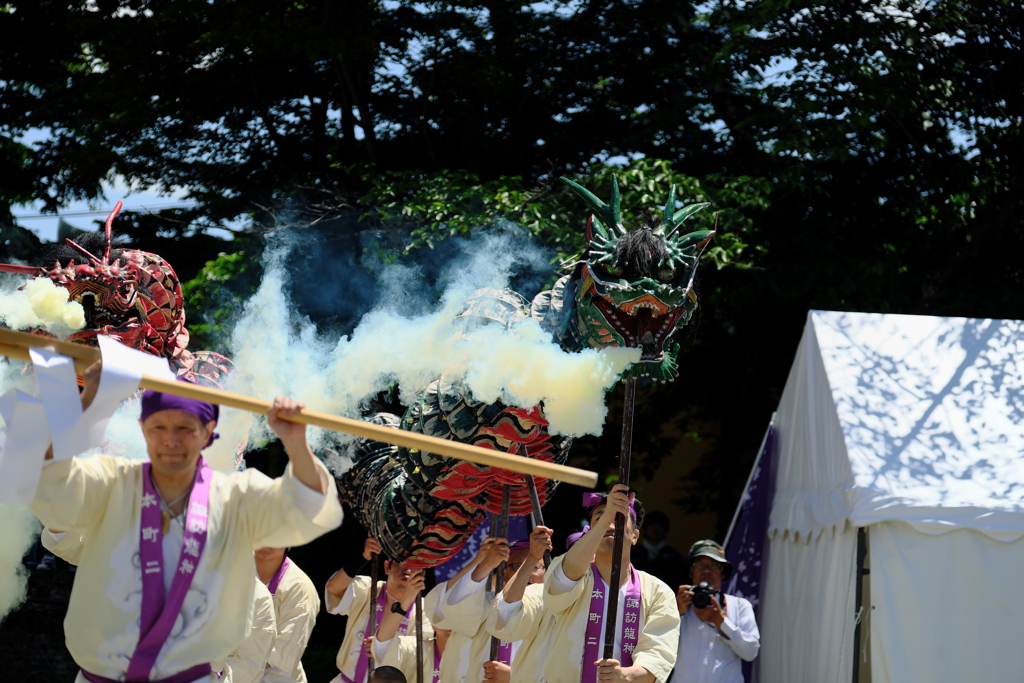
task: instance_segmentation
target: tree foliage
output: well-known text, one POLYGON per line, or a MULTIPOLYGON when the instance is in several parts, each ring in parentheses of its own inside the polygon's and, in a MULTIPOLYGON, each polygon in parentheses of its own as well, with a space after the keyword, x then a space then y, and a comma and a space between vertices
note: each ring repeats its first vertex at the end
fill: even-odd
MULTIPOLYGON (((331 197, 332 240, 357 244, 380 225, 407 239, 408 257, 501 217, 517 222, 563 257, 578 251, 585 214, 555 179, 567 174, 600 191, 616 172, 630 202, 660 206, 669 183, 677 185, 686 201, 711 200, 719 212, 720 237, 703 276, 703 316, 676 386, 654 392, 643 416, 650 424, 677 422, 684 433, 715 432, 715 450, 691 478, 683 497, 694 509, 730 510, 782 384, 808 308, 1023 318, 1021 248, 1024 93, 1015 80, 1022 69, 1022 8, 1012 1, 793 1, 682 3, 663 0, 573 0, 542 3, 295 0, 34 0, 7 3, 0 16, 5 48, 0 53, 3 167, 0 203, 8 207, 34 196, 52 210, 72 198, 97 196, 100 181, 119 174, 135 184, 187 189, 198 208, 176 217, 188 226, 179 241, 232 217, 248 215, 254 233, 280 226, 281 207, 308 207, 331 197), (25 145, 23 135, 33 128, 51 133, 42 144, 25 145)), ((207 284, 236 256, 203 274, 207 284)), ((257 250, 257 239, 223 248, 257 250)), ((328 231, 319 219, 295 221, 328 231)))

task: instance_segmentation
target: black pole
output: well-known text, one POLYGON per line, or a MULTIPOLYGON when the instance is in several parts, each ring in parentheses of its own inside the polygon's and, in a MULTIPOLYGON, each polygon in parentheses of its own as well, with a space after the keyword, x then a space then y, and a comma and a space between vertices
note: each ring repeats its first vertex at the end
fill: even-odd
MULTIPOLYGON (((500 526, 499 537, 507 539, 509 523, 510 507, 510 500, 511 488, 509 484, 504 484, 502 490, 502 511, 500 521, 500 526)), ((505 571, 506 564, 503 560, 496 569, 492 571, 491 577, 494 595, 502 588, 502 581, 505 571)), ((491 635, 490 646, 489 661, 496 661, 499 639, 491 635)))
MULTIPOLYGON (((615 625, 617 621, 619 585, 621 578, 621 559, 624 543, 625 517, 621 513, 616 515, 613 553, 610 579, 607 598, 608 604, 604 635, 604 659, 612 659, 614 652, 615 625)), ((619 483, 629 486, 633 417, 635 401, 636 378, 629 378, 625 383, 622 437, 620 449, 619 474, 619 483)))
MULTIPOLYGON (((533 519, 535 526, 545 526, 537 489, 533 475, 525 475, 526 482, 531 502, 533 519)), ((549 568, 552 560, 551 554, 551 550, 545 550, 543 558, 545 569, 549 568)))
POLYGON ((422 591, 419 591, 415 599, 416 617, 415 625, 416 639, 416 683, 424 683, 423 658, 423 628, 422 623, 423 617, 422 612, 423 608, 422 591))
MULTIPOLYGON (((370 606, 367 626, 366 631, 366 636, 375 636, 377 623, 377 598, 378 600, 377 587, 379 571, 378 553, 372 553, 370 561, 371 565, 370 600, 370 606)), ((369 683, 370 676, 374 669, 375 663, 371 649, 368 654, 367 665, 367 677, 366 682, 369 683)))

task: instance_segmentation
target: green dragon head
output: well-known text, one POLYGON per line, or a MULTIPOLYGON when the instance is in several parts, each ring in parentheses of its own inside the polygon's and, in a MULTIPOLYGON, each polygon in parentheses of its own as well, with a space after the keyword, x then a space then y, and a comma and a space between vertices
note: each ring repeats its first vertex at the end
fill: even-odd
POLYGON ((628 230, 622 223, 618 182, 613 176, 611 204, 607 204, 577 183, 563 176, 562 181, 571 187, 594 211, 586 226, 587 248, 575 264, 575 319, 568 321, 580 346, 596 348, 612 346, 642 348, 641 361, 626 371, 622 377, 648 376, 658 381, 671 381, 678 375, 677 360, 679 344, 671 341, 673 333, 688 322, 697 306, 694 282, 698 259, 715 232, 704 230, 683 234, 677 230, 685 220, 708 204, 692 204, 676 210, 675 188, 670 188, 662 218, 644 219, 636 229, 628 230))

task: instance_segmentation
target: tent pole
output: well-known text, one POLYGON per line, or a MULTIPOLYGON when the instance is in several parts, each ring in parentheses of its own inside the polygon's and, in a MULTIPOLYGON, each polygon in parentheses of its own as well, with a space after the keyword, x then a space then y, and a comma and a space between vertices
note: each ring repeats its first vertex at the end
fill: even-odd
POLYGON ((773 412, 760 446, 749 474, 726 535, 722 547, 727 549, 733 532, 743 506, 746 501, 748 492, 762 455, 765 449, 768 438, 773 428, 777 412, 773 412))
POLYGON ((856 574, 855 597, 855 626, 853 642, 853 650, 852 683, 859 683, 861 629, 863 622, 863 578, 871 571, 865 568, 865 562, 867 551, 866 531, 865 527, 858 527, 857 539, 856 574))

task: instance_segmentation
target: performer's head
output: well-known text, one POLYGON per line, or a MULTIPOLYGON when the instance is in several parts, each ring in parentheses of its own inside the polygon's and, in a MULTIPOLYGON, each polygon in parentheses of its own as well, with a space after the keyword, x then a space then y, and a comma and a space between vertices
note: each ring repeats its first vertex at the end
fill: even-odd
MULTIPOLYGON (((530 546, 529 539, 513 543, 510 549, 509 559, 506 561, 505 572, 503 580, 503 584, 508 584, 522 565, 530 560, 529 556, 530 546)), ((542 560, 538 560, 532 569, 530 575, 529 584, 536 584, 543 583, 545 574, 545 568, 542 560)))
POLYGON ((407 679, 400 669, 390 666, 380 666, 374 668, 369 677, 369 683, 407 683, 407 679))
POLYGON ((258 562, 269 565, 273 563, 279 564, 283 563, 284 559, 287 554, 287 548, 282 548, 264 547, 256 550, 255 555, 258 562))
MULTIPOLYGON (((630 548, 638 542, 640 532, 644 519, 644 507, 639 499, 634 498, 630 506, 630 514, 626 518, 623 552, 625 556, 629 556, 630 548)), ((602 493, 585 493, 584 498, 584 504, 587 508, 587 517, 590 527, 599 519, 605 508, 608 494, 602 493)), ((615 521, 607 529, 597 552, 598 556, 605 554, 609 556, 613 553, 614 545, 615 521)))
POLYGON ((387 584, 389 588, 393 592, 406 587, 410 581, 419 576, 424 574, 424 570, 410 567, 405 564, 386 559, 383 564, 385 572, 387 576, 387 584))
POLYGON ((141 405, 140 424, 146 441, 148 454, 155 474, 172 477, 190 474, 194 471, 202 450, 211 444, 217 436, 214 431, 219 415, 219 407, 214 404, 165 393, 147 390, 143 395, 141 405))

